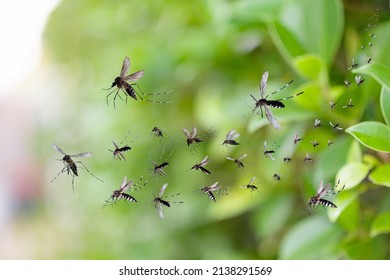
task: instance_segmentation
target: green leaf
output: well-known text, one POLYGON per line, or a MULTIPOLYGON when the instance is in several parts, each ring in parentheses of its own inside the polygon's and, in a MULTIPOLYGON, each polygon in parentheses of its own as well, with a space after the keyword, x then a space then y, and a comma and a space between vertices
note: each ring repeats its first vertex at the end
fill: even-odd
POLYGON ((353 141, 349 149, 347 157, 347 162, 361 162, 362 160, 362 153, 361 148, 358 142, 357 141, 353 141))
POLYGON ((341 168, 337 174, 336 179, 336 180, 340 180, 340 185, 345 185, 345 190, 350 189, 356 186, 363 181, 366 177, 370 169, 370 166, 364 163, 360 162, 352 162, 345 165, 341 168))
POLYGON ((389 124, 390 126, 390 88, 386 87, 382 87, 380 99, 381 108, 383 116, 388 126, 389 124))
POLYGON ((371 172, 369 176, 369 180, 375 184, 390 187, 390 164, 386 164, 378 167, 371 172))
POLYGON ((338 194, 337 195, 336 199, 334 199, 333 203, 338 206, 336 207, 338 208, 332 208, 328 210, 328 215, 329 219, 331 222, 335 222, 346 209, 357 200, 358 195, 362 192, 361 191, 357 191, 353 190, 354 191, 342 191, 338 194))
POLYGON ((374 219, 374 220, 371 226, 370 236, 373 237, 374 237, 380 234, 386 233, 390 233, 390 212, 385 212, 380 214, 374 219))
POLYGON ((309 1, 303 0, 287 1, 280 13, 280 17, 270 29, 270 33, 275 43, 279 50, 285 57, 285 59, 290 59, 306 53, 311 53, 318 54, 325 62, 328 66, 332 62, 341 40, 343 30, 344 20, 342 2, 338 0, 313 0, 309 1))
POLYGON ((369 63, 371 64, 366 64, 352 71, 353 73, 364 74, 368 75, 372 77, 379 83, 383 86, 390 90, 390 67, 387 66, 379 63, 369 63))
POLYGON ((242 22, 264 22, 272 19, 277 16, 277 12, 278 13, 282 4, 286 0, 265 0, 261 1, 253 0, 248 0, 244 1, 236 1, 232 10, 234 13, 232 17, 234 20, 242 22))
POLYGON ((385 152, 390 152, 390 127, 382 123, 370 121, 362 122, 348 128, 345 131, 355 137, 359 142, 368 147, 374 150, 385 152))
POLYGON ((306 54, 308 55, 299 56, 294 58, 293 63, 293 64, 297 70, 298 73, 304 77, 314 80, 318 80, 321 75, 323 75, 324 71, 326 70, 326 66, 323 60, 320 55, 314 54, 306 54))
POLYGON ((331 259, 337 258, 336 247, 339 241, 341 233, 339 229, 333 225, 329 223, 329 221, 320 216, 315 216, 303 220, 295 225, 287 234, 282 241, 279 254, 281 259, 331 259))

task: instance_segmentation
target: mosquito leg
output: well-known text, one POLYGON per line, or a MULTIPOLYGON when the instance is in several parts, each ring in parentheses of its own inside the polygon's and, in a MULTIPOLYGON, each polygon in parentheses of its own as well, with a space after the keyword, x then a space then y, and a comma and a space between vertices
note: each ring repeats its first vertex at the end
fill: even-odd
MULTIPOLYGON (((111 94, 117 90, 117 89, 112 90, 106 97, 106 101, 108 107, 108 99, 111 94)), ((118 90, 119 90, 120 89, 118 89, 118 90)))
POLYGON ((166 94, 172 92, 172 91, 163 92, 163 93, 145 94, 142 90, 137 83, 133 83, 135 84, 131 84, 131 86, 136 86, 141 93, 140 95, 134 88, 134 90, 140 99, 144 101, 155 103, 162 103, 160 104, 173 103, 170 101, 158 101, 146 99, 141 96, 160 95, 166 94))
POLYGON ((52 183, 61 173, 65 172, 66 168, 65 166, 51 181, 52 183))
POLYGON ((87 169, 83 162, 79 161, 76 161, 76 162, 81 164, 83 167, 81 168, 83 168, 91 175, 97 179, 102 182, 104 182, 104 181, 93 174, 87 169))

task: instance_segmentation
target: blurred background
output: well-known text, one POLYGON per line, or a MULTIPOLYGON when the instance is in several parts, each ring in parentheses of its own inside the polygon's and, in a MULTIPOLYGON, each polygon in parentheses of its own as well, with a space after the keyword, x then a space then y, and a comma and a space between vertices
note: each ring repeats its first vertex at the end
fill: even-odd
POLYGON ((390 200, 389 185, 370 179, 369 172, 376 166, 390 163, 388 155, 368 149, 344 131, 349 127, 364 120, 384 122, 379 102, 380 84, 367 75, 363 84, 358 87, 350 68, 353 59, 359 66, 369 61, 390 65, 389 48, 390 17, 388 1, 295 0, 261 1, 250 0, 146 1, 42 1, 32 4, 21 0, 1 4, 1 30, 4 40, 1 47, 0 114, 1 142, 0 171, 0 259, 388 259, 390 255, 390 200), (117 98, 115 109, 111 94, 106 104, 107 89, 120 72, 125 55, 131 60, 130 74, 143 69, 146 73, 137 83, 144 93, 170 92, 166 94, 144 97, 157 102, 117 98), (252 113, 254 102, 250 94, 259 99, 259 82, 264 71, 269 71, 267 94, 294 80, 292 84, 271 98, 279 99, 304 91, 300 96, 284 101, 285 109, 272 109, 282 128, 276 131, 264 118, 252 113), (311 214, 304 210, 310 197, 315 195, 321 180, 326 183, 345 185, 345 189, 329 199, 340 207, 326 210, 320 206, 311 214), (119 189, 124 176, 137 182, 141 177, 148 182, 143 189, 128 193, 138 199, 137 203, 119 201, 117 205, 102 207, 115 189, 119 189), (69 155, 92 151, 93 157, 80 159, 90 172, 79 167, 79 176, 74 178, 74 193, 72 189, 72 176, 64 172, 52 181, 63 168, 62 155, 51 147, 53 142, 69 155), (164 183, 169 183, 164 195, 181 194, 166 200, 184 202, 164 209, 165 220, 160 218, 152 202, 164 183), (229 191, 227 195, 217 195, 215 203, 198 190, 217 182, 229 191), (182 129, 195 127, 205 141, 192 148, 188 147, 182 129), (113 160, 113 142, 131 146, 131 150, 124 153, 126 160, 113 160), (165 176, 154 175, 152 161, 163 162, 172 150, 165 176), (238 147, 222 145, 226 135, 233 127, 240 134, 238 147), (206 156, 210 158, 209 175, 190 168, 206 156), (264 142, 275 151, 273 160, 264 156, 264 142), (225 157, 237 158, 245 154, 243 169, 225 157), (154 137, 151 133, 154 126, 162 129, 164 138, 154 137), (257 190, 244 189, 253 177, 257 190), (337 124, 344 130, 333 129, 329 123, 337 124), (296 135, 304 139, 294 145, 296 135), (315 119, 321 120, 321 126, 315 127, 315 119), (352 83, 348 88, 343 84, 346 79, 352 83), (346 106, 351 98, 354 107, 346 106), (338 103, 331 109, 330 102, 338 103))

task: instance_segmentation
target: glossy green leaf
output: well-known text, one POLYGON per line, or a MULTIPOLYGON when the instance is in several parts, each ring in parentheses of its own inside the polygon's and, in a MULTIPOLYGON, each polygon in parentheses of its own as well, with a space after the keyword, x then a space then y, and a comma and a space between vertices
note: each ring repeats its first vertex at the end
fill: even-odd
POLYGON ((382 87, 380 99, 381 108, 383 116, 388 126, 389 124, 390 126, 390 88, 388 87, 382 87))
POLYGON ((390 127, 382 123, 370 121, 365 121, 367 122, 362 122, 348 128, 345 131, 355 137, 359 142, 368 147, 374 150, 386 152, 390 152, 390 127))
POLYGON ((362 153, 360 145, 357 141, 353 141, 348 151, 347 160, 347 162, 361 162, 362 160, 362 153))
POLYGON ((331 259, 336 257, 336 248, 339 241, 340 234, 340 230, 323 217, 319 216, 315 216, 303 220, 297 224, 290 230, 282 241, 280 249, 280 259, 331 259), (312 248, 318 248, 315 250, 312 248))
POLYGON ((336 176, 336 179, 339 180, 341 185, 345 185, 345 190, 350 189, 356 186, 363 181, 366 177, 370 169, 370 166, 362 162, 350 162, 352 163, 348 163, 342 167, 339 171, 336 176))
POLYGON ((233 19, 242 22, 262 22, 270 20, 277 16, 278 11, 279 12, 281 5, 286 0, 266 0, 262 1, 252 0, 248 0, 244 1, 239 1, 235 2, 233 12, 233 19))
POLYGON ((331 222, 335 222, 350 205, 355 202, 357 198, 360 193, 359 191, 346 191, 344 190, 337 194, 337 196, 333 201, 334 204, 338 206, 335 208, 328 209, 328 215, 329 219, 331 222))
POLYGON ((373 237, 377 236, 377 235, 385 233, 390 233, 390 212, 386 212, 379 214, 374 220, 371 226, 371 228, 370 235, 373 237))
POLYGON ((371 76, 383 86, 385 86, 389 91, 390 89, 390 67, 387 66, 379 63, 369 63, 371 64, 366 64, 358 68, 353 70, 353 73, 363 74, 371 76))
POLYGON ((344 24, 343 9, 341 1, 337 0, 314 0, 310 1, 300 0, 286 2, 280 13, 280 18, 270 30, 273 39, 280 51, 284 55, 286 59, 292 58, 307 53, 314 53, 321 56, 328 66, 332 61, 340 43, 344 24))
POLYGON ((378 185, 382 185, 385 186, 390 187, 390 164, 385 164, 387 165, 383 165, 379 166, 372 171, 369 176, 370 181, 378 185))
POLYGON ((306 54, 308 55, 299 56, 294 58, 293 63, 293 64, 297 70, 298 73, 302 76, 306 78, 314 80, 318 80, 321 74, 322 76, 325 70, 326 70, 326 66, 323 60, 320 55, 314 54, 306 54))

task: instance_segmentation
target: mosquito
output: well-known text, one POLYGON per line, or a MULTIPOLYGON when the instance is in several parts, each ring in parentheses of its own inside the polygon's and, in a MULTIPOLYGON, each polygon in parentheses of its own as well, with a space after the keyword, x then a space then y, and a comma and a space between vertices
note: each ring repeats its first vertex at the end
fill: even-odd
POLYGON ((348 80, 344 80, 344 84, 347 89, 351 84, 352 83, 348 80))
POLYGON ((315 119, 314 123, 314 127, 320 127, 321 125, 321 120, 319 119, 315 119))
POLYGON ((242 155, 236 159, 235 158, 227 157, 226 157, 227 159, 232 161, 236 164, 238 168, 244 168, 245 166, 243 162, 242 163, 242 159, 246 157, 247 155, 248 154, 244 154, 242 155))
POLYGON ((338 104, 333 101, 335 100, 331 100, 330 102, 329 100, 330 108, 333 109, 334 109, 334 107, 338 104))
POLYGON ((277 181, 281 181, 281 176, 276 173, 273 175, 273 179, 277 181))
POLYGON ((352 58, 352 62, 351 66, 347 69, 350 70, 357 68, 359 65, 357 62, 356 64, 354 58, 352 58))
POLYGON ((157 127, 153 127, 152 131, 151 132, 152 135, 156 137, 164 137, 164 135, 162 129, 161 129, 157 127))
POLYGON ((357 85, 357 86, 361 86, 365 80, 366 79, 361 79, 363 78, 359 75, 358 75, 356 76, 355 77, 355 81, 357 85))
POLYGON ((339 123, 334 124, 331 122, 328 123, 332 126, 332 128, 335 130, 343 130, 342 126, 341 128, 339 123))
POLYGON ((237 134, 235 129, 233 129, 231 130, 227 133, 226 138, 223 143, 223 144, 228 145, 239 145, 239 143, 237 141, 233 140, 241 135, 238 132, 237 134))
POLYGON ((72 176, 72 184, 73 194, 74 192, 74 180, 75 176, 78 176, 78 166, 75 164, 78 163, 82 165, 83 166, 79 168, 84 168, 87 172, 97 179, 103 182, 103 180, 102 180, 91 173, 81 161, 75 161, 72 159, 73 157, 84 158, 91 157, 93 153, 89 152, 85 152, 77 154, 71 155, 69 155, 64 152, 63 152, 61 148, 55 144, 52 144, 53 149, 54 149, 63 155, 62 161, 64 165, 63 169, 50 181, 52 182, 62 173, 67 172, 67 174, 72 176))
POLYGON ((292 161, 291 157, 284 157, 283 160, 285 163, 288 163, 292 161))
POLYGON ((119 200, 124 199, 125 201, 136 202, 138 201, 132 196, 124 192, 128 191, 134 191, 142 189, 147 183, 147 179, 140 187, 134 188, 141 183, 143 178, 142 175, 138 182, 134 184, 133 180, 127 181, 127 176, 125 176, 121 185, 119 189, 115 190, 114 190, 112 194, 108 200, 106 200, 106 204, 103 207, 103 208, 108 204, 112 205, 117 203, 119 200))
POLYGON ((330 147, 334 142, 335 141, 329 140, 327 142, 328 147, 330 147))
POLYGON ((255 101, 255 106, 252 112, 255 112, 263 118, 263 112, 262 108, 264 107, 265 114, 268 120, 272 126, 276 129, 280 129, 281 127, 269 107, 278 108, 284 108, 285 106, 282 101, 301 95, 303 91, 291 96, 275 100, 267 100, 268 97, 282 90, 291 84, 294 81, 292 80, 288 83, 279 89, 265 96, 266 87, 269 73, 267 71, 263 73, 260 83, 260 99, 256 99, 252 94, 250 95, 255 101))
POLYGON ((114 144, 115 149, 113 150, 108 149, 108 151, 112 152, 113 153, 113 157, 114 159, 117 158, 120 160, 123 159, 125 162, 126 160, 126 159, 123 153, 132 149, 131 148, 129 145, 135 140, 133 140, 128 144, 127 144, 124 146, 120 147, 121 144, 126 140, 127 136, 126 136, 122 142, 117 145, 112 139, 113 146, 114 144))
POLYGON ((319 143, 315 140, 314 140, 310 142, 314 148, 318 146, 319 145, 321 144, 319 143))
POLYGON ((321 197, 334 195, 338 193, 344 189, 345 185, 339 191, 335 191, 335 190, 340 183, 339 179, 335 187, 331 188, 331 184, 329 183, 324 186, 322 179, 321 181, 317 193, 315 196, 311 197, 305 209, 306 209, 310 212, 312 212, 318 205, 322 205, 324 208, 328 207, 333 208, 337 208, 337 206, 332 202, 323 198, 321 197))
POLYGON ((203 142, 203 140, 197 137, 197 129, 198 128, 194 127, 193 128, 190 135, 189 131, 185 128, 182 129, 182 130, 187 139, 186 140, 188 146, 193 145, 191 144, 203 142))
POLYGON ((294 145, 295 145, 299 142, 303 140, 303 139, 300 135, 300 133, 296 133, 298 134, 295 134, 294 141, 294 145))
POLYGON ((144 70, 141 70, 128 75, 127 75, 130 68, 130 59, 126 56, 123 62, 120 74, 119 76, 115 78, 110 88, 106 90, 110 90, 115 87, 115 89, 110 92, 106 97, 106 101, 108 106, 108 99, 111 94, 115 92, 113 100, 113 104, 115 109, 115 101, 118 96, 123 100, 120 94, 120 90, 125 94, 126 102, 127 104, 127 97, 129 96, 134 99, 138 100, 137 96, 144 101, 158 103, 171 103, 169 102, 164 102, 149 100, 142 97, 141 95, 145 96, 152 95, 159 95, 169 93, 167 92, 151 94, 147 94, 143 93, 140 87, 135 82, 142 78, 144 74, 144 70), (134 86, 136 86, 141 93, 140 95, 135 89, 134 86))
POLYGON ((313 159, 309 153, 306 153, 304 160, 304 162, 308 162, 313 161, 313 159))
POLYGON ((163 194, 168 185, 168 183, 165 183, 160 189, 158 197, 154 197, 153 203, 155 208, 157 208, 158 213, 161 219, 164 219, 164 215, 163 213, 162 206, 169 207, 170 207, 171 203, 184 203, 182 202, 175 202, 164 200, 167 198, 179 195, 181 193, 179 193, 172 195, 167 196, 163 196, 163 194))
POLYGON ((247 185, 241 185, 240 188, 245 188, 250 190, 251 192, 259 190, 258 189, 258 187, 253 184, 254 179, 255 181, 255 176, 253 176, 247 185))
POLYGON ((344 107, 343 105, 343 108, 351 108, 355 105, 352 104, 352 99, 349 99, 348 105, 347 103, 344 107))
POLYGON ((213 192, 213 191, 221 195, 226 195, 229 193, 226 193, 226 189, 220 190, 221 188, 221 186, 217 184, 219 183, 218 181, 216 182, 210 186, 206 186, 200 189, 201 192, 208 194, 209 198, 214 202, 216 202, 215 196, 213 192))
POLYGON ((264 146, 263 155, 266 157, 272 159, 270 160, 275 160, 272 155, 273 153, 274 155, 275 151, 274 149, 268 149, 267 146, 266 141, 264 141, 264 146))
POLYGON ((209 163, 208 156, 206 156, 201 162, 194 165, 191 169, 192 170, 200 170, 204 173, 206 174, 210 174, 210 171, 205 168, 204 166, 208 164, 209 163))
MULTIPOLYGON (((170 154, 167 157, 162 163, 157 163, 154 161, 152 161, 154 168, 152 169, 153 173, 161 176, 166 175, 164 168, 169 165, 168 159, 169 159, 172 154, 174 150, 172 150, 170 154)), ((159 160, 160 160, 163 153, 164 153, 164 148, 162 152, 162 153, 159 160)))

